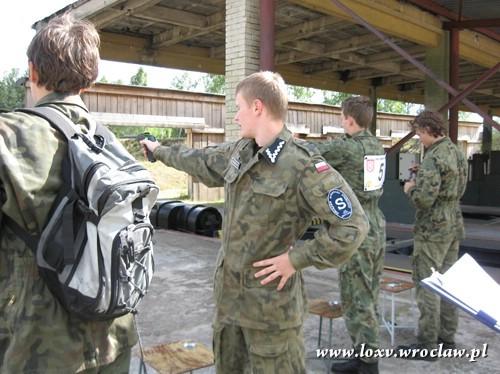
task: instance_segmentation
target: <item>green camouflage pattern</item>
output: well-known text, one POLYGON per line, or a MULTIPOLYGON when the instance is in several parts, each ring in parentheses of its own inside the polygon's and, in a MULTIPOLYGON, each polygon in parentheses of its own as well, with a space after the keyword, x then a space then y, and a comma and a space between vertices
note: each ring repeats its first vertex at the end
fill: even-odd
POLYGON ((433 144, 427 149, 416 177, 416 186, 408 191, 408 196, 416 208, 416 213, 414 251, 412 256, 413 268, 413 278, 416 284, 416 298, 420 313, 418 338, 419 342, 428 345, 435 345, 439 337, 448 342, 453 342, 458 322, 457 312, 455 308, 419 285, 421 280, 431 275, 431 267, 440 272, 445 272, 457 259, 458 255, 459 241, 464 238, 464 226, 459 204, 459 200, 465 191, 467 180, 467 162, 465 156, 459 149, 447 136, 433 144))
POLYGON ((420 313, 418 324, 418 342, 433 348, 436 346, 438 337, 447 342, 454 342, 454 337, 457 330, 458 322, 458 309, 434 293, 425 288, 420 285, 421 280, 431 275, 431 267, 443 274, 447 270, 458 260, 459 242, 457 239, 449 238, 450 241, 437 242, 424 240, 422 237, 416 237, 414 244, 414 254, 412 258, 413 272, 413 279, 416 285, 416 300, 420 313), (435 253, 432 257, 428 257, 427 253, 435 253))
MULTIPOLYGON (((447 136, 433 144, 426 150, 423 161, 419 168, 416 178, 416 186, 408 191, 409 198, 416 209, 416 215, 414 233, 424 239, 432 241, 443 241, 443 236, 448 236, 455 232, 458 239, 464 239, 464 225, 459 205, 459 201, 465 191, 467 180, 467 161, 464 154, 460 150, 447 136)), ((433 256, 429 252, 427 256, 433 256)))
POLYGON ((294 139, 285 127, 276 139, 284 141, 274 164, 266 156, 269 147, 257 148, 254 140, 246 139, 202 149, 190 149, 183 146, 159 147, 154 151, 154 156, 169 166, 187 172, 208 186, 225 186, 225 209, 222 245, 218 255, 214 280, 214 293, 216 304, 215 322, 225 324, 232 324, 252 329, 273 330, 290 329, 301 325, 307 310, 303 278, 300 270, 308 266, 323 268, 339 265, 349 259, 365 237, 368 227, 366 216, 358 200, 345 180, 332 168, 326 165, 326 170, 319 172, 315 166, 325 159, 294 139), (255 262, 282 254, 291 246, 295 247, 289 253, 291 263, 297 271, 288 281, 281 291, 276 290, 280 277, 264 286, 253 275, 259 270, 251 265, 255 262), (343 220, 333 213, 328 204, 328 193, 335 188, 341 190, 352 202, 352 216, 343 220), (313 217, 320 217, 324 222, 311 241, 296 242, 307 229, 313 217))
MULTIPOLYGON (((67 314, 40 278, 31 250, 6 227, 2 226, 0 234, 0 336, 0 372, 4 374, 34 373, 72 373, 112 363, 116 357, 134 345, 137 339, 131 315, 109 321, 97 322, 85 322, 67 314)), ((2 215, 8 215, 29 232, 35 234, 39 233, 43 228, 52 204, 61 187, 61 162, 68 152, 64 140, 43 118, 23 113, 13 112, 0 115, 0 185, 4 202, 1 211, 2 215)), ((77 96, 66 97, 59 94, 48 94, 37 105, 49 105, 62 111, 78 125, 87 129, 89 114, 82 100, 77 96)))
POLYGON ((300 327, 290 329, 269 331, 244 328, 234 325, 217 324, 214 326, 213 347, 217 374, 232 374, 236 373, 249 374, 305 374, 305 353, 303 335, 300 327))
MULTIPOLYGON (((385 218, 377 203, 383 192, 382 189, 371 191, 364 191, 364 155, 384 155, 384 150, 378 139, 367 130, 363 130, 351 135, 347 134, 333 140, 313 143, 328 163, 338 170, 350 185, 361 203, 370 223, 370 228, 367 236, 351 259, 340 267, 339 272, 341 298, 346 326, 355 348, 359 348, 363 342, 368 348, 377 349, 379 342, 378 301, 380 277, 383 269, 386 237, 385 230, 385 218)), ((365 361, 377 361, 372 358, 365 361)))

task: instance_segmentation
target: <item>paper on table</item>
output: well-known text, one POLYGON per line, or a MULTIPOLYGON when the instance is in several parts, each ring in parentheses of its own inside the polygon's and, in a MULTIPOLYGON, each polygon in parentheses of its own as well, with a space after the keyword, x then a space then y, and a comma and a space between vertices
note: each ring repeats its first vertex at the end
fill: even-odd
POLYGON ((481 310, 497 321, 500 321, 500 286, 470 255, 464 254, 454 265, 443 274, 438 277, 440 283, 440 287, 459 300, 477 312, 481 310))

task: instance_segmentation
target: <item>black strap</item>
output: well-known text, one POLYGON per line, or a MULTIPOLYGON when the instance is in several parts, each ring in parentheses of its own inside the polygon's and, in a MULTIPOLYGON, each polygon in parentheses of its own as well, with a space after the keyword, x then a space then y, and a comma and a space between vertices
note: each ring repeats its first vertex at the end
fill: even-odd
POLYGON ((13 233, 17 236, 35 253, 39 240, 39 235, 31 235, 27 233, 25 229, 24 229, 15 221, 11 217, 4 215, 2 219, 3 224, 10 228, 13 233))

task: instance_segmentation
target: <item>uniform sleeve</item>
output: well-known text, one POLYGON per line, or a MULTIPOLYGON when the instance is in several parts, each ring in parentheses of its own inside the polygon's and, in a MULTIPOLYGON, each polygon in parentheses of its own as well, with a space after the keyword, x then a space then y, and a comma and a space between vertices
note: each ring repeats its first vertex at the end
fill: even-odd
POLYGON ((228 165, 233 143, 223 143, 218 145, 208 147, 201 149, 195 149, 189 148, 183 145, 168 146, 161 146, 156 149, 154 153, 154 157, 162 162, 166 165, 185 172, 195 178, 209 187, 220 187, 224 185, 224 171, 228 165))
POLYGON ((433 205, 438 196, 441 183, 441 175, 435 161, 432 157, 424 159, 424 160, 420 167, 416 177, 416 186, 409 190, 408 193, 410 200, 417 209, 428 209, 433 205))
POLYGON ((323 223, 321 227, 315 234, 313 239, 296 246, 290 252, 290 259, 295 269, 299 270, 311 265, 320 268, 336 266, 348 260, 364 239, 368 231, 368 221, 364 211, 355 195, 349 186, 339 173, 330 167, 326 170, 322 169, 316 170, 315 164, 322 162, 323 158, 318 158, 305 168, 299 186, 299 192, 298 205, 312 215, 321 219, 323 223))
POLYGON ((323 141, 313 143, 318 151, 328 163, 334 167, 343 164, 345 160, 346 150, 346 146, 345 142, 341 139, 333 139, 335 140, 323 141))

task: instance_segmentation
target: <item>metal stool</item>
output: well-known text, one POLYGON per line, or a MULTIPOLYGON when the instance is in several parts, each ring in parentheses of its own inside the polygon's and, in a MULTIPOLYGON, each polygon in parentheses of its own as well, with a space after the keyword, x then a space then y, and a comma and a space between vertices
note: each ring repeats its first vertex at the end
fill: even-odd
POLYGON ((309 313, 319 315, 320 319, 319 319, 318 342, 318 348, 321 348, 321 339, 322 331, 323 317, 328 318, 329 320, 328 348, 330 348, 332 344, 332 325, 333 319, 341 317, 343 313, 341 304, 336 301, 329 301, 321 299, 317 299, 309 301, 309 313))
POLYGON ((204 345, 200 343, 191 341, 179 341, 174 343, 163 344, 144 350, 144 358, 147 364, 154 368, 159 374, 170 374, 191 373, 195 370, 211 366, 214 362, 214 357, 213 352, 204 345))
POLYGON ((381 279, 380 288, 383 292, 381 319, 383 323, 382 326, 386 328, 391 338, 391 345, 394 346, 395 336, 395 329, 404 328, 416 328, 416 325, 402 325, 400 326, 396 324, 395 301, 395 295, 405 291, 410 290, 411 294, 411 308, 414 319, 416 322, 416 315, 413 300, 413 290, 415 286, 414 282, 393 278, 385 277, 381 279), (386 294, 389 293, 391 302, 390 319, 387 321, 385 317, 386 313, 386 294))

